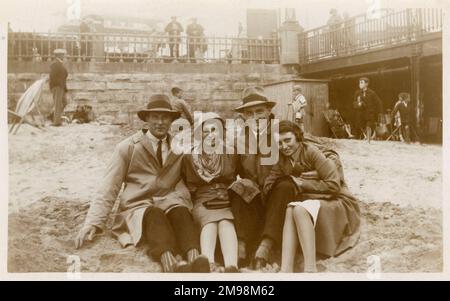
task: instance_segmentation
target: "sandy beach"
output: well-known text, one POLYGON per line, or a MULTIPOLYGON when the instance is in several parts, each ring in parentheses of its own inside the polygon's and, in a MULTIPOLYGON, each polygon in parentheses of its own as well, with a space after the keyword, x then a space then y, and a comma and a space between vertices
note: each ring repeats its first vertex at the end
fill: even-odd
MULTIPOLYGON (((81 259, 81 270, 87 272, 160 272, 160 266, 145 256, 145 250, 132 248, 121 249, 118 243, 107 233, 80 250, 75 250, 73 240, 83 221, 90 201, 97 196, 104 169, 117 142, 133 132, 132 128, 109 125, 86 124, 82 125, 69 125, 58 128, 51 127, 42 132, 24 124, 16 135, 9 135, 9 213, 8 272, 67 272, 67 255, 79 255, 81 259)), ((361 238, 357 246, 337 257, 318 261, 322 272, 366 272, 368 267, 367 258, 372 255, 379 256, 382 272, 442 272, 442 146, 434 145, 404 144, 397 142, 374 141, 370 144, 364 141, 323 139, 338 151, 343 162, 346 180, 350 189, 360 201, 362 216, 361 238)))

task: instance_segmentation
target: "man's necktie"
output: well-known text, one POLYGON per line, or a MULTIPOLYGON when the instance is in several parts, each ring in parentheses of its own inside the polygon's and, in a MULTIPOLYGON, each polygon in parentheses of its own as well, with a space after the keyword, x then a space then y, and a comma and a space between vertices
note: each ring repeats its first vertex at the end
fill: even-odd
POLYGON ((160 166, 163 166, 162 149, 162 142, 164 141, 160 140, 158 141, 157 154, 156 152, 158 162, 160 163, 160 166))

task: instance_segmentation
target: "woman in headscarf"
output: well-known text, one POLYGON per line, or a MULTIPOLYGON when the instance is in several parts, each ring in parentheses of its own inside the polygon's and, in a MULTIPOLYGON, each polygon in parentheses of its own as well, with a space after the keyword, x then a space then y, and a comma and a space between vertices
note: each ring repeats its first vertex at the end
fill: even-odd
POLYGON ((316 146, 304 142, 303 133, 297 125, 290 121, 281 121, 279 125, 279 137, 280 157, 279 161, 273 168, 265 182, 264 191, 271 199, 288 202, 286 210, 282 242, 281 272, 293 272, 295 256, 299 243, 304 257, 304 272, 316 272, 316 252, 328 256, 335 256, 355 245, 359 237, 360 213, 357 201, 350 192, 343 178, 343 174, 332 160, 327 158, 316 146))
POLYGON ((213 271, 215 267, 215 253, 217 237, 219 238, 222 253, 224 260, 225 272, 238 272, 237 265, 237 257, 238 251, 236 231, 233 222, 234 218, 231 209, 231 205, 227 189, 236 177, 237 158, 232 152, 228 152, 223 138, 224 128, 224 120, 214 112, 203 113, 201 121, 194 124, 201 124, 194 129, 194 137, 201 137, 201 141, 195 140, 192 152, 184 157, 183 168, 184 180, 191 194, 194 207, 192 212, 194 219, 201 228, 201 253, 208 257, 213 271))

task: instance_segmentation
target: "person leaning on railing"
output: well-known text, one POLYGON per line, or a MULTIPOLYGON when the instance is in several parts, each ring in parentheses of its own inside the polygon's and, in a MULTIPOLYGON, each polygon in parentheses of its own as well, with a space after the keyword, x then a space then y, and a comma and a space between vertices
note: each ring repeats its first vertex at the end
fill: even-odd
POLYGON ((197 18, 192 18, 192 23, 188 25, 186 29, 186 33, 188 38, 187 42, 187 46, 189 59, 192 63, 196 61, 197 53, 202 52, 202 42, 204 33, 204 29, 201 25, 197 23, 197 18))
POLYGON ((333 55, 337 55, 339 46, 338 43, 339 43, 338 38, 338 31, 340 27, 340 25, 343 21, 341 17, 336 9, 332 8, 330 11, 330 16, 327 22, 329 32, 330 36, 330 50, 333 55))
POLYGON ((52 93, 55 108, 53 115, 53 126, 59 126, 62 124, 62 120, 61 116, 64 109, 67 104, 66 95, 67 90, 66 81, 68 74, 67 69, 63 66, 63 61, 66 54, 66 49, 54 49, 55 61, 50 65, 49 83, 49 87, 52 93))
POLYGON ((183 31, 183 29, 182 25, 178 22, 176 17, 172 15, 171 19, 172 21, 166 26, 165 31, 169 36, 169 40, 170 56, 173 58, 178 58, 179 54, 180 36, 183 31))

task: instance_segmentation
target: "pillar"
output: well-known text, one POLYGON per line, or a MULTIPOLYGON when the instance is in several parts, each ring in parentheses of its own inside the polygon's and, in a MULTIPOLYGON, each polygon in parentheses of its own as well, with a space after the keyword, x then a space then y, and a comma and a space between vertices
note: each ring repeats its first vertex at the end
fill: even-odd
POLYGON ((280 28, 280 64, 299 64, 300 60, 299 55, 300 55, 299 46, 299 42, 298 35, 303 32, 303 28, 299 25, 298 21, 290 19, 284 22, 280 28))

